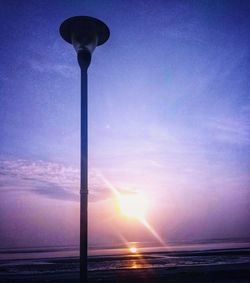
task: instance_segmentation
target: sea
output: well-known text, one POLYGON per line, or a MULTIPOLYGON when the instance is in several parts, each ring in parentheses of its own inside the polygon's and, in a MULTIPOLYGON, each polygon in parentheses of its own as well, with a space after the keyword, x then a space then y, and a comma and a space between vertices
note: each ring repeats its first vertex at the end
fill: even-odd
MULTIPOLYGON (((89 271, 99 271, 110 270, 131 269, 154 268, 169 268, 187 266, 202 266, 250 263, 250 239, 228 239, 204 241, 180 242, 176 243, 172 242, 164 246, 153 243, 130 242, 126 247, 119 245, 112 247, 89 247, 88 268, 89 271), (131 251, 130 247, 137 247, 131 251)), ((35 272, 58 272, 79 271, 79 251, 77 246, 54 246, 52 247, 37 247, 0 249, 0 272, 7 273, 17 273, 27 274, 35 272)))

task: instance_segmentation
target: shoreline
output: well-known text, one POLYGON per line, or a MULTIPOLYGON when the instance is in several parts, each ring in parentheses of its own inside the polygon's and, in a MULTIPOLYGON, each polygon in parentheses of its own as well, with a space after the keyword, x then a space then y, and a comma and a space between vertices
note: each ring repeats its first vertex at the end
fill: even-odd
MULTIPOLYGON (((94 261, 105 258, 105 260, 112 260, 118 258, 128 259, 132 259, 140 256, 146 259, 148 257, 153 254, 164 255, 171 257, 172 256, 198 256, 221 255, 250 255, 250 247, 242 248, 215 249, 203 250, 195 250, 191 251, 187 250, 177 251, 148 251, 136 254, 126 253, 120 254, 116 254, 92 255, 88 255, 88 261, 94 261)), ((61 260, 69 259, 73 260, 77 260, 80 256, 62 256, 48 257, 44 257, 34 258, 33 257, 27 258, 0 258, 0 264, 3 262, 27 261, 48 260, 48 261, 61 260)), ((7 251, 1 254, 9 254, 7 251)), ((10 252, 11 254, 14 252, 10 252)))
MULTIPOLYGON (((228 250, 219 250, 184 252, 169 252, 147 253, 136 255, 129 254, 125 255, 101 256, 93 256, 89 257, 89 283, 154 283, 163 283, 167 282, 176 283, 209 283, 213 282, 220 283, 250 283, 250 249, 230 249, 228 250)), ((70 282, 75 283, 79 282, 79 257, 66 257, 62 258, 47 258, 33 259, 11 260, 0 260, 0 283, 43 283, 47 282, 60 283, 66 283, 70 282)))

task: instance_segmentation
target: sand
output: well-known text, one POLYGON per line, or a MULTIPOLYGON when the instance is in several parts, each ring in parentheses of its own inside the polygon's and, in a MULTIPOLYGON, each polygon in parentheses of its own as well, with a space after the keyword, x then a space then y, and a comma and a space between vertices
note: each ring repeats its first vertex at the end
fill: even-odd
MULTIPOLYGON (((137 283, 144 282, 151 283, 170 282, 174 283, 178 282, 193 283, 204 283, 208 282, 210 283, 214 282, 219 283, 245 283, 250 282, 250 264, 245 264, 212 266, 182 267, 163 269, 165 268, 149 269, 119 270, 111 271, 99 271, 89 272, 89 283, 95 283, 99 282, 108 283, 115 283, 113 282, 122 283, 137 283)), ((47 273, 40 274, 24 275, 20 274, 10 275, 0 275, 0 283, 14 283, 18 282, 33 283, 38 283, 52 282, 54 283, 79 282, 78 272, 60 272, 52 274, 45 274, 47 273)))

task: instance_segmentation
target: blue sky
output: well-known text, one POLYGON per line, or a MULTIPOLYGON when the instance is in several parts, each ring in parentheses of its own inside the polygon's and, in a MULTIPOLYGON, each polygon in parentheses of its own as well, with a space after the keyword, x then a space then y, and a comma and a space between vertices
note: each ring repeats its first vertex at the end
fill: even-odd
POLYGON ((103 176, 121 191, 137 191, 146 195, 151 201, 149 218, 159 233, 165 240, 200 239, 250 237, 250 231, 246 223, 249 218, 250 119, 249 72, 249 1, 106 1, 7 1, 1 3, 0 18, 1 25, 0 68, 0 160, 1 200, 0 204, 1 246, 18 246, 50 244, 69 244, 78 242, 79 186, 79 113, 80 76, 73 48, 59 37, 58 29, 62 21, 70 16, 87 15, 101 18, 111 29, 111 37, 106 44, 96 49, 89 71, 89 117, 90 243, 117 243, 117 230, 131 240, 152 240, 139 225, 127 223, 121 227, 112 210, 112 195, 103 180, 103 176), (135 232, 125 235, 131 224, 135 232), (97 236, 102 233, 102 240, 97 236))

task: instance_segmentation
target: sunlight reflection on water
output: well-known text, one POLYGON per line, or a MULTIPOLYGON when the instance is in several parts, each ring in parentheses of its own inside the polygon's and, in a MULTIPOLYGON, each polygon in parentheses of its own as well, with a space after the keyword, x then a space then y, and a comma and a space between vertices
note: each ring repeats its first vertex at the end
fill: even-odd
MULTIPOLYGON (((0 260, 13 259, 35 259, 46 258, 75 257, 79 257, 79 251, 77 247, 73 246, 71 247, 53 247, 28 248, 22 249, 0 249, 0 260)), ((240 242, 226 242, 221 243, 194 243, 174 245, 169 245, 165 248, 161 247, 154 246, 154 247, 146 245, 142 243, 136 243, 138 250, 140 254, 147 253, 171 252, 186 251, 192 251, 215 250, 237 248, 250 248, 250 243, 248 242, 244 243, 240 242)), ((89 256, 102 256, 104 257, 113 255, 116 256, 124 255, 128 254, 128 248, 89 248, 89 256)), ((138 259, 139 253, 131 255, 129 256, 134 256, 133 260, 137 261, 137 266, 147 264, 141 262, 139 257, 138 259)))

